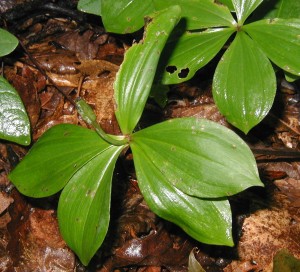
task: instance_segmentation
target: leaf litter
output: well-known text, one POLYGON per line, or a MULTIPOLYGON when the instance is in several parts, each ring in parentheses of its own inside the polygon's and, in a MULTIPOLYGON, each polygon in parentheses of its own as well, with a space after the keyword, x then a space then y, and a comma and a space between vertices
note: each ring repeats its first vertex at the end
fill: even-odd
MULTIPOLYGON (((27 149, 7 143, 1 143, 0 164, 1 207, 0 222, 1 241, 0 246, 1 271, 32 271, 58 269, 63 271, 188 271, 188 258, 193 249, 195 258, 205 271, 273 271, 273 258, 282 250, 287 250, 291 256, 300 259, 299 195, 300 167, 299 157, 300 141, 300 126, 299 121, 300 101, 299 82, 293 84, 285 82, 282 76, 278 76, 279 85, 275 104, 270 114, 245 139, 255 153, 262 179, 266 185, 265 189, 250 189, 230 199, 233 211, 236 247, 232 248, 203 245, 192 240, 174 225, 164 221, 151 212, 140 193, 133 169, 131 154, 128 150, 123 162, 118 165, 114 180, 112 208, 112 221, 107 238, 88 269, 80 264, 59 235, 56 218, 57 196, 39 200, 24 198, 12 187, 7 179, 7 174, 26 153, 27 149)), ((133 37, 118 37, 107 33, 100 27, 86 21, 83 24, 63 14, 50 13, 45 16, 42 10, 37 9, 34 20, 18 16, 18 23, 11 29, 18 34, 31 56, 37 60, 46 74, 68 95, 74 98, 81 96, 92 106, 97 115, 97 120, 106 131, 116 135, 120 131, 115 119, 112 84, 126 48, 133 37)), ((4 74, 20 93, 29 115, 32 127, 33 139, 37 140, 49 127, 61 123, 70 123, 86 126, 73 107, 26 55, 15 54, 5 61, 4 74)), ((163 110, 150 100, 140 125, 147 126, 155 120, 192 116, 209 119, 231 128, 214 104, 211 93, 211 74, 205 70, 201 70, 191 81, 170 87, 168 104, 163 110)), ((2 1, 0 9, 5 18, 10 18, 19 7, 17 2, 12 7, 10 1, 2 1)), ((76 1, 68 1, 64 8, 76 13, 76 1)), ((35 1, 24 1, 21 5, 30 5, 35 1)), ((57 6, 61 6, 63 1, 54 1, 57 6)))

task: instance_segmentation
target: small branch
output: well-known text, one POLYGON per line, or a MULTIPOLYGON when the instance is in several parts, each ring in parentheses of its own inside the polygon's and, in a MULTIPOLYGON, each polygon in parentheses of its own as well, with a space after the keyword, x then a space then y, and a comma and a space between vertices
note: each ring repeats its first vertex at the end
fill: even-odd
POLYGON ((65 93, 47 74, 44 70, 39 63, 32 55, 27 49, 26 47, 20 39, 19 38, 19 42, 22 48, 29 58, 30 60, 33 64, 46 79, 62 94, 70 103, 76 107, 76 103, 72 98, 65 94, 65 93))
POLYGON ((124 136, 115 136, 107 134, 103 131, 96 119, 96 115, 92 109, 83 99, 79 98, 78 98, 76 102, 76 107, 78 112, 81 116, 85 122, 86 122, 95 128, 96 132, 100 135, 100 137, 110 144, 118 146, 128 144, 128 139, 124 136))

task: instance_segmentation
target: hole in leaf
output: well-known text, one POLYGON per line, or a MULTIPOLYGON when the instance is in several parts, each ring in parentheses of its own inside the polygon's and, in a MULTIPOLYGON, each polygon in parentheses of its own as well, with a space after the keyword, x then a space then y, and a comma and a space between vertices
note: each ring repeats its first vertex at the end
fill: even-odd
POLYGON ((177 72, 177 67, 175 66, 167 66, 166 69, 167 72, 171 74, 173 74, 176 70, 177 72))
POLYGON ((181 69, 180 73, 178 74, 179 78, 186 78, 189 73, 189 68, 184 68, 186 69, 181 69))

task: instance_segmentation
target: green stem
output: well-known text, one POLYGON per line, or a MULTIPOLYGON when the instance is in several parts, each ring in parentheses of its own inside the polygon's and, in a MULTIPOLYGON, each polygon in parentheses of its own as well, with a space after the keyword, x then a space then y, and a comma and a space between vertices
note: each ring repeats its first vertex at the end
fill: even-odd
POLYGON ((96 116, 92 109, 83 99, 79 98, 78 98, 76 102, 76 107, 78 112, 81 116, 85 122, 94 127, 99 136, 104 140, 109 143, 116 146, 120 146, 123 145, 128 144, 128 140, 125 136, 121 136, 121 138, 119 139, 115 138, 116 136, 115 137, 104 132, 100 126, 97 121, 96 116))

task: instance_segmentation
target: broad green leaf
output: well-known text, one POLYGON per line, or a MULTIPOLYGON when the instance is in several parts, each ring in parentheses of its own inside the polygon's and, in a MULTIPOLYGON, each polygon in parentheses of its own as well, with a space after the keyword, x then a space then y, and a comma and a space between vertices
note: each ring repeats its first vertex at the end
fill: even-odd
POLYGON ((100 153, 77 171, 72 177, 69 182, 63 190, 58 205, 58 217, 61 234, 68 245, 78 256, 83 264, 87 265, 102 243, 104 239, 108 229, 110 214, 111 188, 113 172, 117 158, 123 148, 122 146, 113 146, 111 145, 100 153))
POLYGON ((161 59, 168 58, 166 62, 168 63, 164 71, 162 80, 163 84, 174 84, 185 81, 193 77, 196 71, 207 64, 220 50, 225 43, 235 30, 231 28, 220 28, 216 29, 211 29, 201 32, 194 32, 190 33, 188 32, 182 35, 178 40, 174 40, 167 43, 161 59))
POLYGON ((102 20, 105 27, 106 31, 111 32, 123 34, 127 33, 131 33, 136 31, 140 29, 144 26, 144 16, 148 15, 154 11, 154 7, 152 1, 148 1, 146 4, 144 0, 120 0, 116 1, 106 0, 101 0, 102 4, 102 20))
POLYGON ((232 3, 232 0, 220 0, 218 1, 224 4, 232 11, 234 11, 234 7, 232 3))
POLYGON ((229 10, 226 6, 215 3, 217 1, 209 0, 163 0, 153 0, 156 10, 161 10, 169 7, 173 5, 179 5, 182 10, 182 16, 186 23, 186 27, 188 30, 201 29, 210 27, 231 26, 235 24, 235 21, 231 14, 229 10))
POLYGON ((124 60, 118 72, 114 86, 115 91, 116 111, 116 116, 122 132, 124 135, 129 134, 132 132, 140 118, 150 91, 155 74, 159 58, 162 50, 170 33, 180 18, 180 8, 177 6, 172 6, 167 10, 161 11, 155 14, 152 18, 148 18, 148 22, 145 34, 145 38, 138 44, 133 45, 126 53, 124 60))
POLYGON ((273 103, 276 91, 276 80, 274 71, 270 62, 265 55, 246 33, 242 32, 238 32, 236 37, 221 59, 215 71, 213 82, 213 95, 215 102, 222 114, 226 117, 229 122, 246 133, 263 119, 269 111, 273 103))
POLYGON ((224 199, 215 200, 203 199, 187 195, 168 182, 165 175, 148 156, 140 146, 140 142, 135 139, 131 146, 133 153, 135 166, 139 187, 145 199, 151 210, 159 216, 178 225, 189 235, 198 241, 209 244, 226 245, 233 246, 231 231, 231 212, 229 202, 224 199))
POLYGON ((206 272, 198 261, 195 257, 194 253, 194 249, 190 252, 189 256, 188 267, 188 272, 206 272))
POLYGON ((263 0, 232 0, 233 5, 235 9, 239 25, 243 25, 245 21, 254 10, 261 4, 263 0))
POLYGON ((287 19, 296 18, 300 19, 300 1, 282 0, 279 3, 277 12, 276 17, 279 18, 285 18, 287 19))
POLYGON ((17 92, 9 83, 6 79, 0 76, 0 139, 4 139, 6 140, 15 142, 22 145, 29 145, 31 137, 30 136, 30 122, 23 104, 17 92))
POLYGON ((25 157, 10 174, 9 178, 12 182, 22 194, 33 197, 42 197, 49 196, 61 190, 73 175, 84 165, 93 158, 107 149, 110 145, 99 137, 99 135, 94 131, 81 127, 69 124, 62 124, 53 127, 46 131, 33 146, 29 152, 25 157))
POLYGON ((79 0, 78 4, 77 5, 77 9, 84 12, 100 16, 102 15, 101 8, 101 0, 79 0))
POLYGON ((290 73, 295 75, 300 76, 300 63, 299 59, 300 53, 300 19, 265 19, 244 26, 244 30, 256 41, 267 56, 278 66, 284 70, 290 73))
POLYGON ((133 151, 134 161, 141 156, 144 156, 143 163, 143 173, 148 176, 155 175, 160 176, 164 183, 167 183, 177 188, 186 194, 193 196, 204 198, 214 198, 232 195, 244 190, 252 186, 262 186, 258 173, 254 157, 249 148, 237 135, 230 130, 212 121, 190 117, 191 118, 174 119, 152 126, 134 133, 131 137, 130 145, 133 151))
POLYGON ((7 55, 13 51, 17 46, 18 44, 18 39, 12 34, 5 30, 0 28, 0 57, 7 55))
POLYGON ((269 8, 267 15, 263 18, 283 18, 287 19, 296 18, 300 19, 300 1, 288 0, 278 0, 275 6, 270 10, 269 8))

